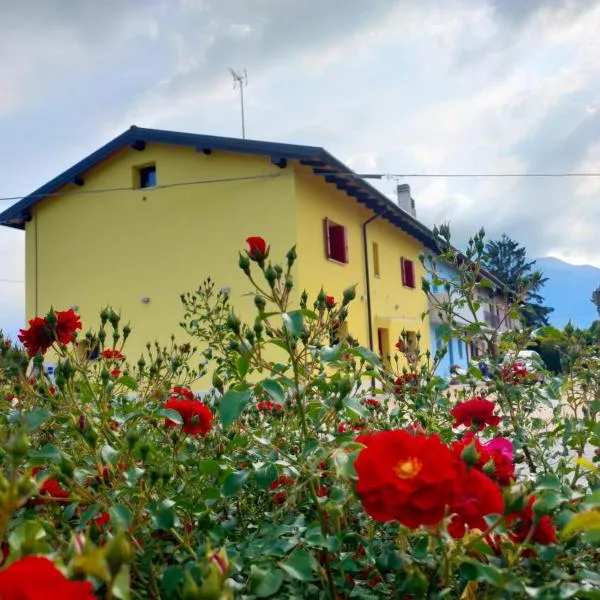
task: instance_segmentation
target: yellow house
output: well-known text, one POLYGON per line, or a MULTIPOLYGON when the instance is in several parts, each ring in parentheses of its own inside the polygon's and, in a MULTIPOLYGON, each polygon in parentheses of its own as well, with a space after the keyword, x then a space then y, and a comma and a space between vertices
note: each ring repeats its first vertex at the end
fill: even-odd
POLYGON ((362 344, 385 356, 392 351, 402 329, 422 335, 421 347, 429 348, 429 322, 420 318, 429 306, 419 283, 423 274, 418 255, 426 248, 435 249, 434 237, 428 229, 322 148, 145 129, 134 126, 1 214, 0 224, 26 231, 26 317, 45 314, 51 308, 77 307, 85 327, 97 327, 99 309, 109 304, 134 326, 127 350, 131 358, 139 356, 148 340, 167 342, 173 332, 180 338, 179 325, 182 314, 180 293, 194 290, 209 275, 220 288, 227 288, 242 318, 254 315, 252 302, 245 295, 250 287, 236 261, 247 236, 261 235, 270 243, 272 259, 283 260, 288 249, 296 243, 299 256, 295 273, 296 290, 316 294, 322 286, 328 294, 341 298, 342 289, 357 283, 357 297, 350 310, 349 331, 362 344))

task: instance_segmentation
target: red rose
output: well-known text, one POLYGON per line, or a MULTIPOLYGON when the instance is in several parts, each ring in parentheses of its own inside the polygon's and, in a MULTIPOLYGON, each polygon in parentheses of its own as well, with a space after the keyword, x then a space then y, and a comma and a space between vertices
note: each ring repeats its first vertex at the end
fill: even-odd
POLYGON ((485 475, 476 469, 471 469, 462 480, 458 493, 450 507, 450 511, 454 514, 448 526, 449 533, 455 538, 460 538, 464 536, 467 528, 484 531, 488 528, 483 516, 503 513, 504 505, 502 493, 498 486, 485 475))
POLYGON ((73 335, 77 329, 82 329, 82 324, 79 317, 71 308, 66 311, 56 311, 55 314, 56 320, 55 331, 58 342, 65 345, 71 342, 73 335))
MULTIPOLYGON (((165 405, 164 408, 177 411, 181 416, 183 420, 183 432, 194 436, 199 434, 205 437, 212 428, 213 415, 209 408, 200 401, 184 399, 171 398, 165 405)), ((169 427, 176 427, 178 424, 165 418, 165 425, 169 427)))
POLYGON ((418 385, 418 375, 415 373, 405 373, 397 378, 395 382, 395 386, 394 393, 397 395, 402 395, 407 392, 408 388, 416 388, 418 385))
POLYGON ((400 352, 404 352, 406 347, 404 342, 403 341, 399 341, 395 344, 395 348, 400 352))
MULTIPOLYGON (((48 501, 64 502, 69 496, 69 492, 63 489, 56 478, 51 477, 45 480, 38 490, 38 495, 42 497, 48 497, 48 501)), ((31 470, 34 477, 38 472, 43 471, 42 467, 35 467, 31 470)), ((34 504, 42 504, 47 501, 43 498, 39 498, 33 501, 34 504)))
POLYGON ((67 579, 55 566, 51 561, 44 557, 38 556, 27 556, 13 563, 6 569, 0 572, 0 597, 4 600, 47 600, 51 598, 59 598, 63 600, 96 600, 92 592, 93 588, 90 582, 80 581, 74 582, 67 579))
POLYGON ((476 397, 466 402, 460 402, 451 410, 451 414, 455 419, 453 426, 455 429, 461 425, 469 426, 474 425, 480 430, 484 429, 486 425, 495 426, 499 424, 501 419, 494 414, 495 403, 484 398, 480 397, 476 397))
POLYGON ((28 355, 32 358, 39 353, 44 354, 53 343, 53 335, 52 330, 47 320, 41 317, 37 317, 30 320, 28 329, 24 330, 20 328, 18 338, 28 351, 28 355))
POLYGON ((100 516, 94 519, 94 523, 98 528, 101 534, 104 532, 104 526, 108 524, 110 520, 110 516, 107 512, 103 512, 100 516))
POLYGON ((182 399, 193 401, 195 400, 193 392, 188 388, 181 386, 175 386, 171 392, 171 398, 182 399))
POLYGON ((245 239, 249 247, 248 252, 249 258, 257 262, 262 261, 268 256, 268 249, 265 240, 261 237, 256 236, 245 239))
POLYGON ((373 398, 369 398, 365 400, 365 404, 369 406, 375 407, 379 407, 381 403, 380 402, 378 399, 373 398))
POLYGON ((110 377, 113 379, 118 379, 122 373, 122 371, 118 369, 112 369, 110 373, 110 377))
MULTIPOLYGON (((471 466, 487 475, 502 486, 507 486, 511 484, 514 479, 515 470, 515 466, 510 456, 505 449, 504 444, 500 444, 494 445, 494 440, 483 445, 472 431, 467 431, 465 435, 462 439, 452 443, 452 448, 457 457, 461 457, 462 452, 469 446, 474 443, 474 447, 479 456, 476 463, 471 466)), ((495 438, 509 444, 511 442, 503 438, 495 438)))
POLYGON ((265 400, 258 403, 256 408, 260 411, 267 411, 265 412, 273 411, 280 412, 282 409, 282 405, 269 400, 265 400))
MULTIPOLYGON (((533 505, 536 500, 536 496, 530 496, 527 506, 520 511, 511 514, 506 517, 506 523, 509 529, 509 536, 513 542, 518 543, 524 542, 533 526, 534 520, 533 505)), ((556 532, 554 526, 550 517, 546 515, 540 517, 530 538, 531 541, 546 545, 556 543, 556 532)))
POLYGON ((327 307, 327 308, 333 309, 336 303, 335 300, 336 299, 332 296, 326 296, 326 300, 325 303, 327 307))
POLYGON ((120 351, 111 349, 105 349, 101 354, 102 357, 108 360, 124 360, 124 356, 120 351))
POLYGON ((446 509, 454 500, 466 469, 464 464, 456 458, 448 447, 444 445, 438 436, 413 435, 403 430, 383 431, 369 436, 359 436, 358 441, 367 445, 361 452, 355 463, 358 480, 356 490, 367 513, 376 520, 383 522, 395 520, 411 528, 439 523, 443 519, 446 509))

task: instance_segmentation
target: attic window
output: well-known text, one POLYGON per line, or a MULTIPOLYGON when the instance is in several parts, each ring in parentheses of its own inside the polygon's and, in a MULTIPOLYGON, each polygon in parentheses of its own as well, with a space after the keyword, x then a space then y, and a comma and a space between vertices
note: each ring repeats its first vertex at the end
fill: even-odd
POLYGON ((151 165, 143 167, 137 169, 138 173, 138 188, 148 188, 155 187, 157 183, 156 178, 156 165, 151 165))

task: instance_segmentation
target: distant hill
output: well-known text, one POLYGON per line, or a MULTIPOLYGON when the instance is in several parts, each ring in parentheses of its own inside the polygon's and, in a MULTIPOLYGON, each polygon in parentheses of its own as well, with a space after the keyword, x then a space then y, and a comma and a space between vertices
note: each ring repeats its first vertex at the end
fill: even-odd
POLYGON ((589 327, 594 320, 598 319, 598 314, 594 305, 591 301, 592 292, 600 286, 600 268, 587 265, 573 265, 551 257, 536 259, 536 267, 540 269, 548 279, 542 291, 547 306, 555 308, 549 317, 551 324, 559 328, 564 327, 569 320, 575 325, 581 327, 589 327))

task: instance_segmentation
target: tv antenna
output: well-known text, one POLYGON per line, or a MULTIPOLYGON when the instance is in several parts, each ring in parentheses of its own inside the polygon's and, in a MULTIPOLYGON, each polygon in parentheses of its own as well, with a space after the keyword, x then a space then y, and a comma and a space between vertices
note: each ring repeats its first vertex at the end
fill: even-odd
POLYGON ((245 139, 245 126, 244 103, 244 88, 248 83, 248 77, 246 69, 243 70, 243 73, 235 70, 231 68, 228 68, 233 78, 234 86, 235 90, 239 85, 240 93, 241 112, 242 134, 242 138, 245 139))

